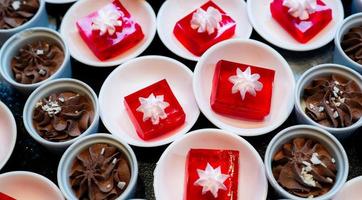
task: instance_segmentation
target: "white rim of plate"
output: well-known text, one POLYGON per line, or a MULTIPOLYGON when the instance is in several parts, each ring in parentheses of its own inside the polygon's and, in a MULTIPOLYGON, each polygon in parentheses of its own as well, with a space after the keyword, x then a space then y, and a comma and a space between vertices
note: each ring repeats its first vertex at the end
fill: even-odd
POLYGON ((72 3, 77 1, 79 0, 45 0, 46 3, 53 4, 65 4, 72 3))
POLYGON ((341 190, 337 193, 333 199, 334 200, 340 200, 339 196, 344 193, 344 190, 346 190, 350 187, 357 183, 361 182, 362 185, 362 176, 358 176, 356 177, 352 179, 351 179, 345 183, 341 190))
POLYGON ((8 149, 9 149, 9 153, 8 154, 4 156, 3 161, 4 162, 0 162, 0 170, 4 167, 10 158, 15 147, 17 136, 17 127, 15 119, 12 113, 8 107, 1 101, 0 102, 0 109, 2 109, 6 112, 7 116, 7 117, 11 122, 10 128, 12 129, 10 134, 12 135, 11 138, 12 139, 11 144, 8 149))

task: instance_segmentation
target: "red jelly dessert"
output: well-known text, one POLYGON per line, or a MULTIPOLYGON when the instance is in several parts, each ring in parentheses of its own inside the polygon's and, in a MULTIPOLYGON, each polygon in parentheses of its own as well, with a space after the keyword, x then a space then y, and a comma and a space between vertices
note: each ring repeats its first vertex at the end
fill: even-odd
POLYGON ((108 4, 99 10, 90 14, 87 16, 81 19, 76 23, 80 34, 83 39, 96 56, 101 60, 105 60, 117 56, 126 51, 134 46, 145 37, 139 24, 132 19, 130 14, 118 0, 114 0, 112 3, 108 4))
POLYGON ((238 195, 238 185, 239 163, 239 152, 232 150, 221 150, 199 149, 191 149, 188 154, 186 166, 186 187, 185 200, 236 200, 238 195))
POLYGON ((181 126, 185 121, 186 116, 181 106, 174 95, 170 87, 165 79, 164 79, 125 97, 125 101, 124 101, 126 109, 135 127, 138 134, 142 139, 146 140, 151 139, 164 134, 173 130, 181 126))
POLYGON ((270 8, 273 18, 290 34, 298 41, 301 43, 306 43, 319 33, 323 29, 329 24, 332 19, 332 11, 323 1, 319 0, 275 0, 271 3, 270 8))
POLYGON ((219 7, 212 1, 208 1, 208 2, 185 17, 176 23, 175 27, 173 32, 176 37, 189 51, 198 56, 200 56, 210 47, 219 42, 230 38, 234 35, 236 26, 236 22, 219 7))
POLYGON ((254 66, 242 64, 222 60, 217 63, 213 79, 213 85, 210 100, 211 107, 215 112, 232 117, 256 120, 263 120, 270 112, 273 84, 275 72, 276 71, 254 66))
POLYGON ((0 192, 0 200, 17 200, 5 194, 0 192))

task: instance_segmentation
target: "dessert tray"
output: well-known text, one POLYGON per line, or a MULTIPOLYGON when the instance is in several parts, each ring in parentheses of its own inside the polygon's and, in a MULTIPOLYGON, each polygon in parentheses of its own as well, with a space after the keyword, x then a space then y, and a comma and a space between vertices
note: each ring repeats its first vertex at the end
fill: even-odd
POLYGON ((362 96, 362 9, 357 13, 362 1, 352 0, 173 0, 157 1, 135 0, 0 0, 0 104, 0 200, 65 200, 129 200, 238 200, 293 199, 298 200, 361 199, 362 167, 362 96))

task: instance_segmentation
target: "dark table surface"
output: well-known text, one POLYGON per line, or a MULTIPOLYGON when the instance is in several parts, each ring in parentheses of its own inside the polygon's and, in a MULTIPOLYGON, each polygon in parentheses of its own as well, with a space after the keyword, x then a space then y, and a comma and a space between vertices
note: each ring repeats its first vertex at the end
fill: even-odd
MULTIPOLYGON (((49 152, 29 136, 24 127, 22 120, 22 112, 26 97, 22 96, 2 81, 0 79, 0 100, 6 104, 14 114, 18 127, 18 135, 15 149, 10 159, 0 173, 23 170, 38 173, 47 177, 55 183, 57 183, 56 175, 58 163, 60 159, 61 155, 55 155, 49 152)), ((137 187, 136 198, 155 199, 153 191, 153 173, 156 163, 164 150, 167 146, 153 148, 133 148, 139 161, 139 178, 137 187)), ((271 45, 286 58, 297 78, 307 69, 317 64, 331 62, 332 56, 332 52, 334 47, 332 43, 320 49, 308 52, 292 52, 283 50, 271 45)), ((73 78, 83 81, 90 85, 98 94, 101 86, 108 75, 114 68, 98 68, 87 66, 72 59, 73 74, 73 78)), ((351 137, 342 142, 348 155, 350 164, 349 179, 362 175, 362 148, 358 148, 362 141, 362 128, 351 137)), ((244 138, 252 144, 263 158, 267 146, 272 137, 278 132, 285 128, 296 124, 294 111, 286 122, 280 127, 274 131, 265 135, 244 138)), ((150 46, 142 55, 161 55, 173 58, 182 62, 192 70, 194 69, 196 63, 181 58, 175 55, 164 46, 157 35, 156 36, 150 46)), ((64 14, 71 5, 47 5, 47 10, 51 18, 52 23, 57 26, 61 23, 61 19, 64 14)), ((197 122, 192 130, 203 128, 215 128, 215 126, 211 123, 201 114, 197 122)), ((163 2, 162 0, 150 0, 149 2, 157 13, 163 2)), ((349 16, 350 0, 342 0, 345 7, 345 16, 349 16)), ((278 197, 273 189, 269 186, 268 199, 277 199, 278 197)), ((259 40, 268 44, 254 31, 251 38, 259 40)), ((108 132, 105 127, 101 125, 99 132, 108 132)))

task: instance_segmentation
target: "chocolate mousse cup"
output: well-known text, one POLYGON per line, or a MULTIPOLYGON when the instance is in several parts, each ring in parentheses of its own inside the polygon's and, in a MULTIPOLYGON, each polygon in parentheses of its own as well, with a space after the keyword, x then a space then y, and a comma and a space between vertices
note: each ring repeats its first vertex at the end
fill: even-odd
POLYGON ((320 128, 308 125, 297 125, 285 129, 280 132, 272 139, 267 148, 265 155, 265 160, 266 174, 270 184, 277 191, 281 198, 297 200, 309 199, 320 200, 330 200, 342 188, 347 179, 349 168, 348 158, 345 151, 339 141, 332 135, 326 131, 320 128), (300 190, 300 188, 306 188, 306 190, 300 190))
POLYGON ((362 74, 362 13, 358 13, 348 17, 341 23, 336 32, 336 35, 334 40, 335 46, 333 60, 334 63, 340 64, 352 68, 362 74))
POLYGON ((136 186, 138 174, 138 165, 136 157, 130 146, 124 141, 109 134, 103 133, 99 133, 84 137, 77 141, 68 148, 63 155, 60 161, 57 174, 58 184, 66 199, 81 199, 106 200, 115 199, 124 200, 129 199, 133 196, 136 186), (91 162, 98 164, 91 165, 87 165, 91 162), (87 180, 92 180, 89 185, 87 180))
POLYGON ((0 46, 5 43, 5 41, 13 35, 24 30, 34 27, 48 27, 49 25, 48 20, 48 16, 46 12, 45 4, 45 0, 0 0, 0 8, 5 15, 0 21, 0 46))
POLYGON ((9 39, 7 41, 0 50, 0 74, 5 80, 7 82, 23 94, 27 95, 41 85, 51 80, 58 78, 70 78, 72 73, 71 70, 70 55, 66 44, 59 33, 48 28, 31 28, 16 34, 9 39))
POLYGON ((86 84, 80 81, 73 79, 59 79, 57 80, 49 81, 35 90, 29 97, 24 107, 23 114, 23 119, 24 125, 28 133, 38 142, 50 150, 56 153, 64 152, 67 147, 68 147, 77 140, 87 135, 94 133, 98 131, 99 117, 99 105, 97 97, 94 91, 86 84))
POLYGON ((339 139, 343 139, 349 136, 362 126, 362 93, 362 76, 355 71, 345 66, 334 64, 323 64, 311 68, 304 73, 300 78, 297 84, 295 96, 295 107, 298 123, 313 125, 326 130, 335 136, 339 139))

